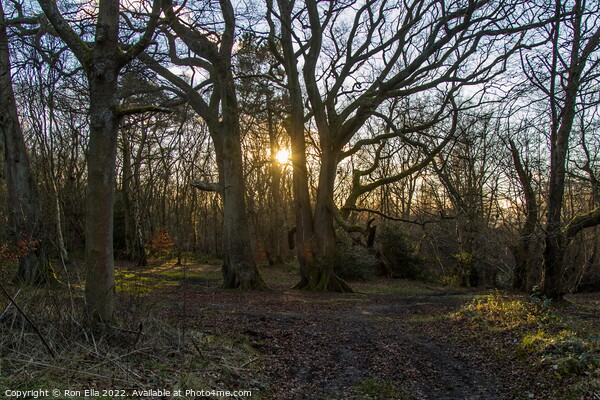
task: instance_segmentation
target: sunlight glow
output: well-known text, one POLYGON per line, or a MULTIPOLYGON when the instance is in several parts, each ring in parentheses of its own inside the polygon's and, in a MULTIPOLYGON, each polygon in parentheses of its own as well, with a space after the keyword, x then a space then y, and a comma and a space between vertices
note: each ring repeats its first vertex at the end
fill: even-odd
POLYGON ((288 149, 283 148, 278 151, 275 157, 278 163, 281 164, 285 164, 289 162, 290 158, 290 154, 288 149))

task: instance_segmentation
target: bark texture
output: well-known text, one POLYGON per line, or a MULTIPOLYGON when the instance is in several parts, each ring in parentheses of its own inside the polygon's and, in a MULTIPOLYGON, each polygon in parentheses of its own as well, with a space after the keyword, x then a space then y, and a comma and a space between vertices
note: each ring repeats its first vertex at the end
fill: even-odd
POLYGON ((31 283, 37 283, 46 282, 54 277, 46 256, 41 214, 36 185, 30 169, 30 164, 19 120, 12 84, 10 58, 6 24, 3 7, 0 3, 0 121, 1 139, 3 143, 4 173, 6 181, 8 196, 9 234, 12 242, 18 252, 19 264, 16 280, 31 283))

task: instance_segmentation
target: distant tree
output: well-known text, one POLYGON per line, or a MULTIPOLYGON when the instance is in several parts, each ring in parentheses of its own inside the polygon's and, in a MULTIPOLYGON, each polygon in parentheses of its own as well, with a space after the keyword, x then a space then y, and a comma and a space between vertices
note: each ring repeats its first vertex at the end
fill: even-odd
POLYGON ((500 147, 499 128, 496 123, 497 119, 491 110, 480 109, 480 110, 463 113, 459 120, 457 138, 448 149, 433 162, 433 169, 447 191, 452 208, 452 215, 456 226, 453 231, 457 246, 457 252, 453 256, 456 260, 465 286, 477 286, 485 261, 485 242, 489 241, 486 235, 497 220, 498 186, 500 162, 503 155, 500 147))
POLYGON ((243 135, 242 142, 245 149, 245 168, 247 179, 249 210, 253 219, 254 228, 257 233, 257 246, 270 264, 281 263, 287 253, 287 243, 284 247, 285 238, 289 229, 286 219, 286 213, 290 199, 286 191, 288 180, 285 171, 288 167, 288 160, 279 159, 289 151, 283 122, 288 104, 285 90, 281 88, 282 68, 273 57, 264 38, 256 32, 243 33, 239 41, 236 57, 237 87, 243 135))
POLYGON ((128 258, 135 261, 140 266, 146 266, 147 262, 142 217, 142 209, 140 194, 141 186, 140 167, 142 159, 147 142, 149 128, 143 119, 132 118, 132 121, 122 128, 122 138, 121 142, 122 152, 122 166, 121 189, 123 199, 125 216, 125 224, 124 228, 125 238, 125 248, 128 258), (140 133, 139 142, 137 148, 133 152, 134 136, 138 131, 140 133))
POLYGON ((516 243, 512 246, 512 250, 515 260, 515 266, 512 285, 514 289, 525 291, 530 290, 530 284, 528 276, 534 266, 534 262, 535 258, 532 253, 533 247, 536 241, 535 234, 539 219, 539 214, 537 196, 532 182, 533 178, 531 171, 528 169, 522 158, 520 147, 516 143, 514 139, 509 139, 508 143, 513 163, 521 189, 523 193, 524 203, 525 220, 519 233, 516 243))

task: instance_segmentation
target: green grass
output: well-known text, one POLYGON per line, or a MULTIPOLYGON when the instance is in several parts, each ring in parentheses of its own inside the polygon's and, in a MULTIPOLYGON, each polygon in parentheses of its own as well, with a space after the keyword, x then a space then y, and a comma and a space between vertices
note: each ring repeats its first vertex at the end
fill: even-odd
POLYGON ((178 285, 180 280, 188 279, 193 280, 205 280, 209 281, 220 280, 222 277, 220 267, 214 265, 196 264, 176 265, 176 258, 165 258, 161 263, 150 267, 130 269, 116 269, 115 276, 116 288, 118 292, 123 292, 133 294, 148 294, 159 288, 167 286, 178 285))
POLYGON ((372 378, 366 378, 353 388, 353 392, 365 399, 388 399, 407 400, 411 398, 410 394, 403 390, 396 388, 395 382, 372 378))
POLYGON ((431 287, 420 282, 396 279, 392 280, 388 279, 380 279, 372 282, 362 283, 356 283, 353 285, 355 290, 363 293, 372 294, 381 294, 385 295, 389 294, 393 294, 409 296, 430 295, 436 290, 431 287))
MULTIPOLYGON (((597 324, 592 320, 583 319, 569 307, 555 305, 548 300, 504 295, 497 293, 475 299, 450 316, 451 319, 460 320, 470 323, 474 333, 482 338, 505 334, 516 337, 514 347, 499 349, 500 353, 514 352, 522 358, 523 362, 536 367, 553 380, 560 381, 564 380, 575 381, 577 390, 568 393, 576 398, 586 398, 586 393, 593 393, 600 385, 600 335, 597 324)), ((503 358, 501 353, 498 357, 503 358)))
POLYGON ((211 279, 209 280, 216 279, 221 279, 221 273, 211 272, 207 273, 203 272, 190 272, 178 270, 169 270, 167 271, 163 271, 156 274, 160 277, 172 279, 211 279))
POLYGON ((117 292, 123 292, 131 294, 147 294, 157 289, 164 284, 163 282, 150 277, 132 273, 130 272, 122 272, 116 271, 115 276, 115 285, 117 292))
POLYGON ((543 320, 550 317, 547 311, 532 303, 521 299, 513 299, 503 296, 499 293, 495 293, 475 298, 452 316, 458 319, 468 318, 484 327, 497 330, 514 329, 524 326, 534 326, 543 322, 543 320))

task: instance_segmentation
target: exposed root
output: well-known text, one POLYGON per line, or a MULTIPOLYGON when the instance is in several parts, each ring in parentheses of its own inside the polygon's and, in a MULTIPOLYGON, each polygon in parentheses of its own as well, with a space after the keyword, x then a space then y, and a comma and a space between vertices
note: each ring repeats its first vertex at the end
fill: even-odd
POLYGON ((354 290, 341 278, 334 273, 323 273, 318 281, 317 279, 310 280, 303 277, 299 283, 294 286, 294 289, 312 291, 332 292, 343 293, 354 293, 354 290))

